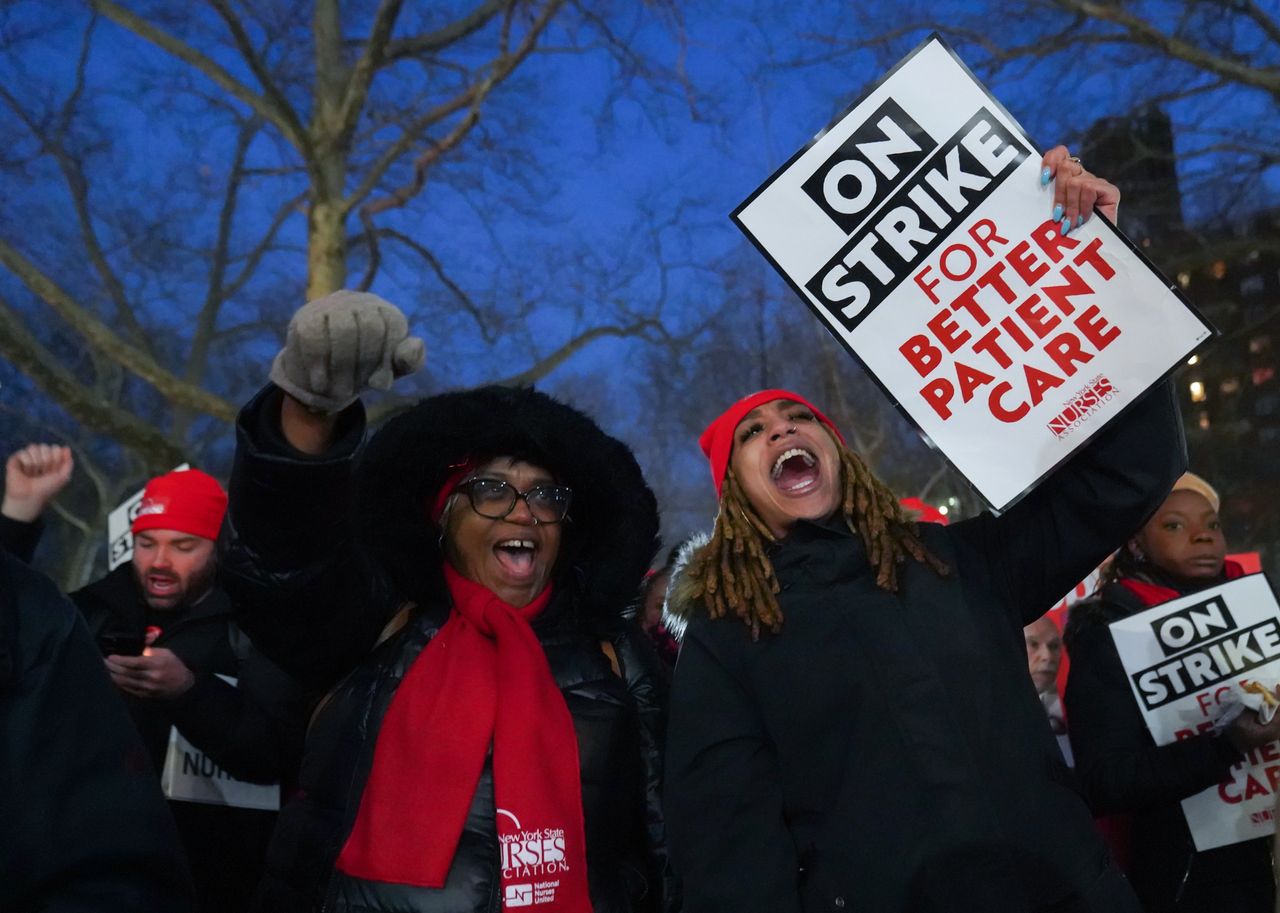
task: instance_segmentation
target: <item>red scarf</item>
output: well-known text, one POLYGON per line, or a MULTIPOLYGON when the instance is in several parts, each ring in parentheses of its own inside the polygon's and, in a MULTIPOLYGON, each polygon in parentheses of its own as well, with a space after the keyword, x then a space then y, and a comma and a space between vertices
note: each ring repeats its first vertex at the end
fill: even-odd
MULTIPOLYGON (((1179 597, 1186 594, 1170 587, 1133 578, 1127 577, 1117 581, 1133 593, 1149 608, 1179 597)), ((1226 580, 1234 580, 1244 575, 1243 567, 1235 561, 1228 559, 1224 561, 1224 574, 1226 580)))
POLYGON ((574 723, 531 624, 552 596, 550 586, 524 608, 514 608, 445 563, 444 573, 456 609, 407 672, 393 697, 377 737, 371 773, 362 796, 355 824, 338 858, 337 870, 358 878, 439 888, 444 885, 491 743, 504 905, 536 905, 540 913, 589 913, 580 771, 574 723))

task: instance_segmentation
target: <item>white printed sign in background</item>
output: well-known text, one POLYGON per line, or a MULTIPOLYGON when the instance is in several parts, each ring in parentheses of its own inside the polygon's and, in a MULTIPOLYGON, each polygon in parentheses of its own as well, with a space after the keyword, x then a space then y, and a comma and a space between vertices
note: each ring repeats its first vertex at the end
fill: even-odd
MULTIPOLYGON (((1187 596, 1111 623, 1110 629, 1138 706, 1157 745, 1164 745, 1210 730, 1215 709, 1227 694, 1252 680, 1271 690, 1280 682, 1280 609, 1265 576, 1257 573, 1187 596)), ((1272 813, 1280 783, 1280 743, 1274 742, 1249 752, 1244 762, 1233 769, 1231 778, 1183 801, 1182 808, 1198 851, 1273 834, 1275 824, 1272 813)))
MULTIPOLYGON (((257 784, 237 779, 223 769, 202 750, 189 741, 174 725, 170 732, 170 739, 161 775, 162 790, 167 799, 258 810, 278 811, 280 806, 280 784, 257 784)), ((238 686, 237 679, 223 674, 217 676, 233 686, 238 686)))
POLYGON ((1023 130, 936 36, 912 52, 860 101, 789 161, 733 213, 733 218, 827 327, 867 369, 900 409, 995 508, 1007 507, 1185 358, 1214 331, 1116 230, 1097 214, 1065 235, 1051 218, 1053 188, 1040 185, 1041 157, 1023 130))
MULTIPOLYGON (((130 529, 141 503, 144 489, 140 489, 109 513, 107 520, 108 568, 112 570, 131 559, 133 548, 133 541, 130 529)), ((183 463, 175 467, 172 471, 182 471, 190 468, 189 464, 183 463)))

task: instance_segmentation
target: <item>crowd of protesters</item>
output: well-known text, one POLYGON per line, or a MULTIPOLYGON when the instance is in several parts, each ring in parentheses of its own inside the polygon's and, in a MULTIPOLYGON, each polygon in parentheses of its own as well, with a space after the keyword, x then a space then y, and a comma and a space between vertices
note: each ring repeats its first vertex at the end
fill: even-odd
MULTIPOLYGON (((29 567, 44 511, 74 471, 67 449, 34 444, 9 456, 0 521, 1 910, 297 911, 459 913, 528 907, 548 913, 884 911, 1270 911, 1275 891, 1269 847, 1260 839, 1197 854, 1178 802, 1224 779, 1247 752, 1280 738, 1280 721, 1243 707, 1211 732, 1157 748, 1131 699, 1107 623, 1239 575, 1226 556, 1214 488, 1190 473, 1172 390, 1159 385, 1009 511, 948 524, 917 522, 815 403, 785 389, 733 396, 700 438, 720 505, 710 535, 672 550, 656 570, 658 506, 630 450, 579 411, 535 390, 489 387, 428 397, 368 435, 362 396, 420 368, 425 352, 400 310, 371 294, 339 291, 298 310, 264 388, 241 410, 228 490, 199 469, 173 471, 148 482, 132 521, 132 559, 66 599, 29 567), (1064 636, 1044 609, 1106 561, 1102 588, 1074 609, 1064 636), (1057 675, 1064 642, 1072 660, 1064 700, 1057 675)), ((1115 214, 1119 192, 1057 146, 1043 165, 1080 212, 1115 214)))

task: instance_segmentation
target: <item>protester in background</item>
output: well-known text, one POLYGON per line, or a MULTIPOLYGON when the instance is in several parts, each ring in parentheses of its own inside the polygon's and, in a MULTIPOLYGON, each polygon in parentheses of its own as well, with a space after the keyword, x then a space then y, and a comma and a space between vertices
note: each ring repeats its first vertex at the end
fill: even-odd
MULTIPOLYGON (((227 496, 215 479, 197 469, 165 474, 149 481, 131 529, 134 539, 133 559, 71 595, 103 653, 106 671, 123 697, 155 772, 161 777, 195 880, 200 911, 245 910, 260 879, 276 814, 253 799, 240 806, 194 801, 180 784, 197 791, 200 777, 217 783, 223 772, 250 783, 271 784, 292 776, 300 753, 305 716, 301 691, 283 672, 259 653, 235 623, 230 600, 216 584, 216 540, 225 510, 227 496)), ((69 479, 70 456, 51 453, 45 445, 30 445, 6 461, 6 536, 29 552, 38 536, 39 511, 69 479)))
POLYGON ((527 906, 549 913, 623 913, 662 910, 667 890, 663 825, 658 797, 664 699, 653 654, 622 616, 656 547, 657 506, 630 451, 586 416, 532 389, 490 387, 429 397, 384 425, 361 454, 366 421, 359 395, 421 365, 422 341, 408 337, 404 314, 374 295, 341 291, 307 304, 295 316, 267 387, 242 411, 224 568, 258 641, 314 686, 330 689, 310 726, 299 799, 284 811, 273 847, 263 911, 410 911, 461 913, 527 906))
POLYGON ((1184 474, 1153 516, 1115 556, 1097 597, 1077 604, 1071 611, 1065 639, 1073 659, 1066 692, 1078 773, 1094 810, 1103 815, 1129 814, 1126 845, 1118 849, 1127 857, 1130 879, 1148 912, 1263 913, 1271 908, 1275 893, 1268 839, 1258 839, 1197 853, 1178 802, 1230 778, 1232 766, 1242 761, 1244 752, 1280 738, 1280 715, 1264 726, 1253 710, 1246 710, 1220 733, 1205 733, 1157 748, 1137 707, 1107 624, 1178 597, 1243 575, 1238 565, 1225 559, 1227 547, 1218 513, 1220 504, 1216 491, 1198 475, 1184 474))
POLYGON ((663 565, 647 576, 642 587, 640 607, 637 622, 654 647, 656 653, 670 671, 678 659, 679 643, 666 626, 664 615, 667 588, 680 547, 678 544, 670 550, 663 565))
POLYGON ((51 582, 0 547, 0 759, 0 909, 12 913, 106 911, 113 913, 184 913, 193 909, 190 880, 173 825, 137 737, 102 668, 101 658, 83 621, 51 582))
MULTIPOLYGON (((771 389, 740 400, 714 421, 700 439, 721 501, 713 539, 672 584, 669 606, 690 616, 674 678, 667 764, 667 810, 674 862, 684 885, 687 913, 833 911, 1137 911, 1137 901, 1105 850, 1057 748, 1029 679, 1019 632, 1080 580, 1153 511, 1185 466, 1184 445, 1172 390, 1164 386, 1152 391, 1007 512, 943 525, 914 523, 822 413, 796 394, 771 389)), ((1065 191, 1114 218, 1119 191, 1086 172, 1059 146, 1043 162, 1065 191)))
POLYGON ((1062 702, 1056 685, 1062 654, 1062 638, 1056 623, 1047 613, 1023 629, 1029 672, 1051 727, 1068 765, 1073 765, 1073 757, 1067 735, 1067 729, 1062 702))

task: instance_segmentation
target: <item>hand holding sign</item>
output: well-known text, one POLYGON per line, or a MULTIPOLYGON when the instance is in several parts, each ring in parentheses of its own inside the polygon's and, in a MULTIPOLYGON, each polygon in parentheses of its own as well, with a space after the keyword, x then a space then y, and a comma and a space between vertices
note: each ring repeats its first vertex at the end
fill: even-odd
POLYGON ((1213 331, 1112 225, 1120 198, 1116 186, 1090 173, 1061 145, 1039 157, 1030 138, 936 35, 923 43, 735 210, 733 217, 808 305, 910 419, 996 509, 1006 509, 1187 357, 1213 331))
MULTIPOLYGON (((1246 708, 1226 730, 1226 735, 1236 749, 1242 753, 1280 739, 1280 713, 1273 715, 1268 723, 1263 724, 1256 711, 1246 708)), ((1275 698, 1280 699, 1280 685, 1274 689, 1275 698)))
POLYGON ((1071 156, 1066 146, 1058 145, 1046 153, 1042 161, 1041 183, 1054 182, 1054 202, 1053 219, 1062 223, 1064 235, 1084 224, 1092 214, 1095 207, 1112 223, 1116 222, 1120 197, 1119 187, 1088 172, 1079 160, 1071 156))

